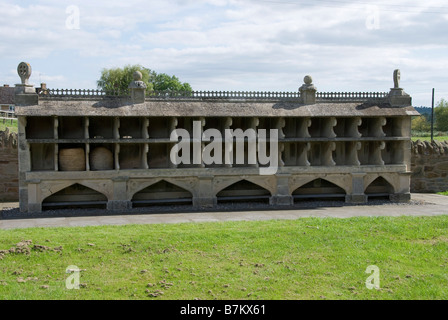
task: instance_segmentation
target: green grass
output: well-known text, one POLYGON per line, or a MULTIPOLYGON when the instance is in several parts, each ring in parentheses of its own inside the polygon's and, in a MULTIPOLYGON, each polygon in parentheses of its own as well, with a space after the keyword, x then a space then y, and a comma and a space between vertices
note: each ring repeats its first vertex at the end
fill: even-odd
POLYGON ((443 191, 445 192, 438 192, 437 194, 448 196, 448 191, 443 191))
POLYGON ((448 253, 448 216, 432 217, 363 217, 346 219, 316 218, 274 221, 110 226, 0 230, 0 250, 8 250, 22 240, 32 240, 29 253, 6 253, 0 261, 0 299, 270 299, 448 299, 447 273, 448 253), (80 274, 81 289, 77 290, 66 290, 65 282, 68 275, 64 272, 69 265, 74 265, 83 270, 80 274), (380 290, 367 290, 365 282, 369 274, 364 272, 369 265, 376 265, 380 270, 380 290), (42 252, 32 248, 35 244, 46 246, 42 252), (62 245, 62 251, 51 250, 62 245))
POLYGON ((10 132, 18 133, 18 123, 17 119, 13 120, 11 124, 11 120, 6 120, 5 124, 4 122, 3 124, 3 119, 0 119, 0 131, 5 131, 6 127, 8 127, 10 132))
MULTIPOLYGON (((413 140, 411 141, 418 141, 416 140, 427 141, 431 141, 431 137, 430 136, 418 137, 414 137, 414 135, 411 139, 413 140)), ((439 141, 448 141, 448 136, 434 136, 434 140, 439 141)))

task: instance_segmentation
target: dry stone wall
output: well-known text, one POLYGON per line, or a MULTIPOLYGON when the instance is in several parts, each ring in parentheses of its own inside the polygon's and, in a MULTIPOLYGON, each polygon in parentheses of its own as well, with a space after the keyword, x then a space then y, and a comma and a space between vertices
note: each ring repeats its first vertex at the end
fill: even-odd
POLYGON ((433 142, 418 140, 412 143, 411 168, 412 172, 411 181, 411 192, 435 192, 448 191, 448 141, 442 142, 435 141, 433 142))
POLYGON ((18 201, 19 196, 18 168, 17 134, 9 132, 8 128, 4 131, 0 131, 0 201, 5 202, 13 202, 18 201))

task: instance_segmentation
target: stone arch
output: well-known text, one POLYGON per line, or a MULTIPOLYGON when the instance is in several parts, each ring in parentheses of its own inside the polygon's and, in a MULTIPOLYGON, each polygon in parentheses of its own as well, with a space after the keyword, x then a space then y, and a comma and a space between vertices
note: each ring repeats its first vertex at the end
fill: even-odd
POLYGON ((75 182, 59 190, 44 198, 42 202, 42 207, 59 208, 74 208, 72 207, 81 208, 99 208, 106 209, 108 200, 108 197, 103 193, 88 186, 84 184, 75 182))
POLYGON ((344 190, 348 195, 351 190, 351 181, 348 181, 349 176, 335 176, 325 175, 316 177, 315 175, 311 176, 306 176, 304 177, 300 175, 292 178, 290 185, 290 193, 292 194, 294 191, 308 183, 318 179, 321 179, 329 182, 344 190))
MULTIPOLYGON (((244 180, 250 182, 259 187, 268 190, 272 196, 272 194, 276 191, 272 189, 274 188, 268 186, 269 182, 265 179, 270 177, 263 178, 265 177, 254 177, 244 176, 242 177, 223 177, 215 178, 213 182, 214 188, 214 193, 215 195, 219 193, 219 192, 233 184, 237 183, 240 181, 244 180)), ((271 184, 274 185, 274 183, 271 184)))
POLYGON ((171 182, 166 179, 159 179, 159 181, 150 184, 145 187, 141 188, 139 191, 135 192, 131 199, 133 207, 140 206, 156 205, 175 204, 192 204, 193 198, 193 193, 183 187, 171 182))
POLYGON ((388 183, 389 183, 392 188, 392 193, 395 193, 397 189, 396 187, 396 183, 393 178, 386 174, 369 174, 364 177, 364 186, 365 186, 364 190, 368 190, 367 189, 371 184, 372 182, 381 177, 382 178, 388 183))
POLYGON ((73 185, 78 184, 91 189, 103 195, 108 199, 110 198, 110 194, 111 188, 106 185, 100 185, 102 184, 97 182, 83 181, 71 181, 56 183, 53 181, 48 182, 41 182, 41 202, 42 202, 49 197, 54 194, 73 185))
POLYGON ((370 198, 375 197, 388 197, 392 194, 394 193, 394 186, 382 176, 380 175, 372 181, 365 189, 364 193, 370 198))
POLYGON ((295 200, 306 199, 323 199, 327 200, 340 199, 345 201, 345 197, 347 193, 345 189, 329 180, 324 178, 316 178, 303 184, 292 191, 292 195, 295 200))
POLYGON ((128 182, 128 199, 131 200, 135 194, 152 185, 157 183, 163 180, 167 182, 177 186, 188 191, 193 195, 195 195, 194 183, 190 181, 181 181, 177 179, 165 178, 155 178, 147 180, 141 181, 136 180, 128 182))
POLYGON ((244 179, 240 179, 230 184, 229 184, 216 193, 216 198, 218 203, 228 201, 232 202, 235 201, 261 201, 268 202, 272 194, 269 190, 251 181, 244 179))

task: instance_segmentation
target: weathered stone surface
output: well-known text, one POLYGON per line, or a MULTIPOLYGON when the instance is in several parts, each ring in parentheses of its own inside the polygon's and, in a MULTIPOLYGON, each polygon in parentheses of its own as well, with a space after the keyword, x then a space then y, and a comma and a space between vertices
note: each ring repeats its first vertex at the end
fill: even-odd
POLYGON ((411 148, 412 152, 411 161, 411 169, 413 173, 411 179, 411 192, 439 192, 448 190, 448 181, 447 177, 448 167, 448 142, 443 142, 435 141, 433 142, 416 140, 418 141, 413 142, 411 148))
POLYGON ((393 107, 389 104, 379 105, 375 104, 343 103, 318 103, 306 105, 299 103, 283 101, 278 102, 244 101, 212 101, 178 100, 162 101, 147 100, 143 103, 135 104, 131 101, 117 100, 45 100, 41 99, 37 105, 16 108, 16 115, 33 116, 145 116, 162 117, 169 116, 180 117, 184 116, 197 117, 206 115, 210 117, 251 117, 255 116, 264 117, 308 117, 347 116, 351 117, 358 116, 401 116, 420 115, 412 106, 399 108, 393 107))
POLYGON ((11 133, 6 128, 6 131, 0 131, 0 201, 18 201, 19 196, 18 193, 18 189, 19 185, 18 180, 18 164, 17 141, 17 134, 11 133))

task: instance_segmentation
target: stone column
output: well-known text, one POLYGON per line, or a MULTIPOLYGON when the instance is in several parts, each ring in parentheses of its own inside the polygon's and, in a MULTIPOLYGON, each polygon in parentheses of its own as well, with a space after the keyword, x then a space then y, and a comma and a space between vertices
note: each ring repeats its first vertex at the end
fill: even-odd
POLYGON ((112 199, 108 199, 107 206, 107 210, 117 211, 122 210, 130 209, 132 206, 132 202, 127 199, 127 182, 129 179, 129 177, 120 176, 112 179, 113 183, 113 192, 112 199))
POLYGON ((193 195, 193 207, 212 207, 217 204, 217 200, 213 193, 213 176, 205 175, 203 176, 199 176, 199 185, 197 190, 197 194, 193 195))
POLYGON ((276 194, 271 197, 270 200, 270 204, 273 205, 292 205, 294 201, 292 196, 289 191, 289 180, 291 176, 290 174, 278 174, 276 175, 277 179, 277 190, 276 194))
POLYGON ((27 208, 29 213, 37 213, 42 212, 42 206, 41 191, 39 186, 40 182, 40 180, 29 180, 28 182, 27 180, 28 188, 28 208, 27 208))
POLYGON ((19 203, 20 211, 25 213, 28 209, 28 185, 25 180, 26 180, 26 172, 31 171, 31 167, 30 148, 29 144, 26 140, 26 129, 27 118, 23 116, 18 116, 18 154, 19 176, 19 203))
POLYGON ((396 193, 390 195, 389 197, 391 201, 398 202, 407 202, 411 199, 410 188, 410 179, 412 172, 405 172, 403 173, 399 173, 398 178, 398 187, 396 191, 396 193))
POLYGON ((351 194, 346 195, 346 202, 349 203, 366 203, 367 201, 367 197, 364 192, 364 179, 365 173, 353 173, 351 174, 352 180, 352 190, 351 194))

